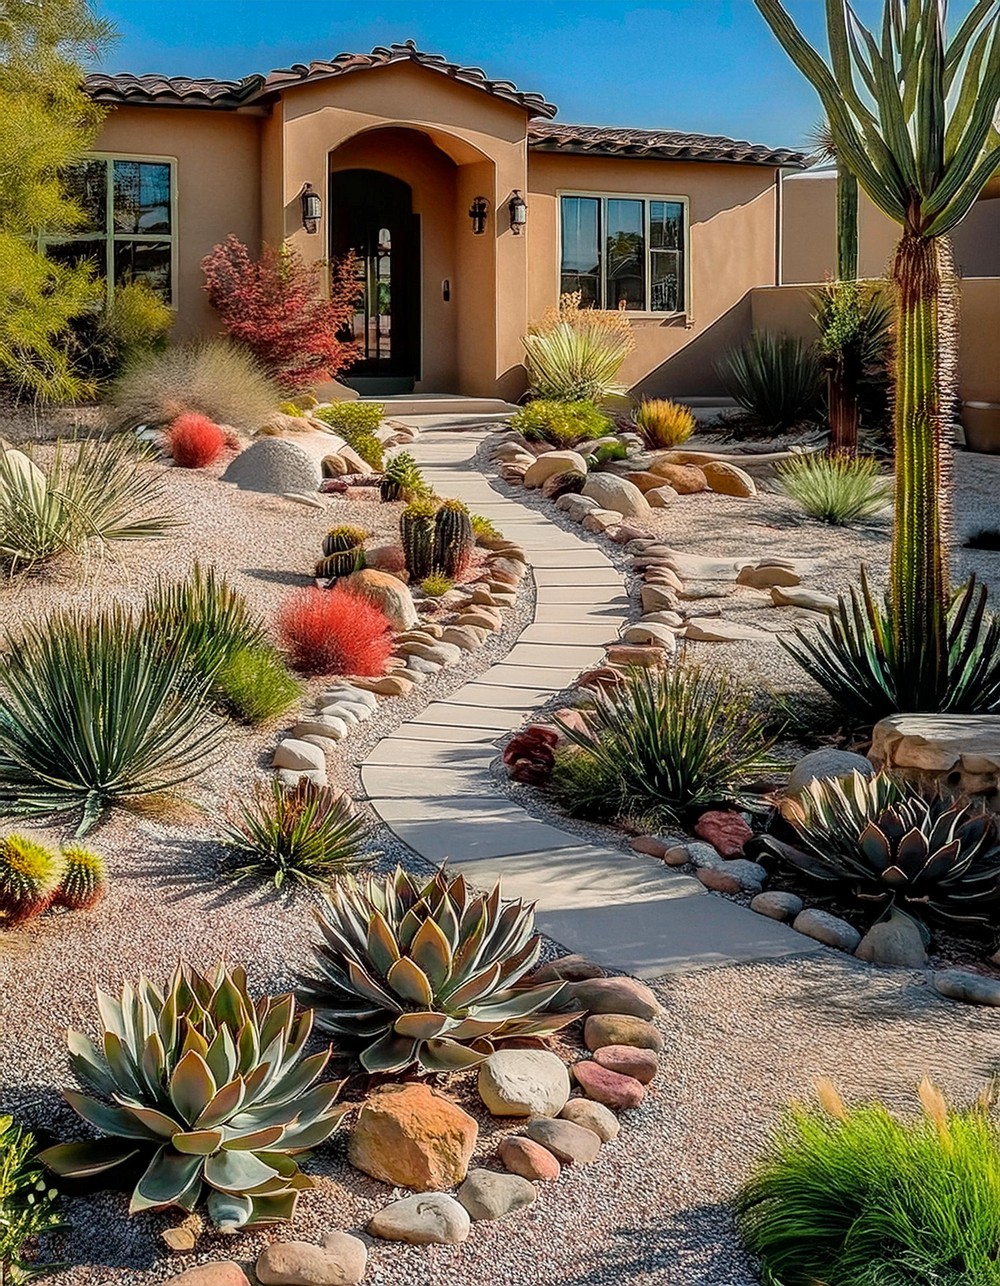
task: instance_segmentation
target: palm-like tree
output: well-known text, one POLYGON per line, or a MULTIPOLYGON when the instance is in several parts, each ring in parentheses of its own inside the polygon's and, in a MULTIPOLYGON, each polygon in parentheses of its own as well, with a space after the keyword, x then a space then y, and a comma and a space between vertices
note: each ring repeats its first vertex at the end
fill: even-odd
POLYGON ((825 0, 831 60, 829 64, 803 37, 780 0, 754 0, 788 55, 819 93, 839 162, 850 168, 871 200, 903 229, 890 272, 894 286, 897 348, 895 413, 896 495, 887 619, 869 594, 853 618, 860 623, 847 643, 829 635, 827 649, 872 672, 873 692, 891 688, 897 708, 916 710, 954 709, 956 688, 975 701, 968 678, 970 621, 981 620, 982 609, 973 586, 966 587, 966 611, 949 619, 951 592, 945 536, 950 512, 949 388, 951 284, 948 232, 965 217, 1000 162, 1000 141, 994 123, 1000 98, 1000 0, 977 0, 950 43, 946 38, 947 0, 885 0, 880 33, 874 34, 861 23, 848 0, 825 0))

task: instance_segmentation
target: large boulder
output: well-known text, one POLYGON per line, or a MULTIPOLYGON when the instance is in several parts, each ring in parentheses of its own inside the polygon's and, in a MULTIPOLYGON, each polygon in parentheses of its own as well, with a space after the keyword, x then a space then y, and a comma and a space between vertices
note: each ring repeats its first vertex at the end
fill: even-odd
POLYGON ((701 471, 710 490, 716 493, 742 498, 748 498, 757 495, 756 483, 744 470, 733 464, 715 461, 710 461, 701 466, 701 471))
POLYGON ((533 461, 524 474, 523 483, 527 488, 538 488, 551 476, 559 473, 570 472, 586 475, 587 467, 583 458, 578 452, 571 450, 548 451, 533 461))
POLYGON ((402 631, 411 629, 417 624, 418 618, 409 588, 392 574, 372 568, 365 568, 340 579, 339 583, 358 592, 375 604, 381 609, 395 630, 402 631))
POLYGON ((924 714, 899 714, 884 719, 875 725, 869 757, 875 765, 914 780, 927 780, 955 792, 984 796, 993 809, 1000 808, 1000 715, 924 714))
POLYGON ((465 1178, 478 1135, 478 1126, 473 1118, 450 1099, 425 1085, 416 1082, 384 1087, 374 1092, 363 1104, 349 1141, 348 1156, 350 1163, 367 1174, 390 1184, 424 1192, 454 1187, 465 1178))
POLYGON ((872 776, 875 770, 871 762, 863 756, 852 752, 830 747, 826 747, 809 753, 797 761, 791 772, 785 789, 786 795, 793 796, 798 794, 814 781, 826 781, 848 776, 856 770, 866 777, 872 776))
POLYGON ((620 477, 605 473, 589 474, 582 492, 583 497, 594 500, 603 509, 613 511, 627 518, 637 518, 645 516, 649 510, 649 506, 642 492, 635 485, 620 477))
POLYGON ((232 460, 222 476, 222 481, 232 483, 241 489, 271 494, 306 494, 316 492, 322 481, 321 463, 292 440, 276 437, 263 437, 253 442, 232 460))
POLYGON ((649 472, 658 475, 662 481, 669 485, 679 494, 693 494, 709 490, 704 472, 695 465, 679 464, 664 460, 658 460, 650 466, 649 472))

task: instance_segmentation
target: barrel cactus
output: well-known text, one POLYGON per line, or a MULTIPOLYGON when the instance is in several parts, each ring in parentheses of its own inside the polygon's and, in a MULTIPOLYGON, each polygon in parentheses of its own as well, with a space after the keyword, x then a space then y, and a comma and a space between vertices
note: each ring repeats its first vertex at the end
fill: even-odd
POLYGON ((119 999, 97 992, 103 1033, 99 1048, 80 1032, 68 1032, 71 1065, 79 1080, 99 1097, 65 1089, 64 1096, 72 1108, 105 1137, 54 1146, 40 1153, 40 1161, 60 1176, 80 1179, 146 1164, 131 1197, 130 1212, 177 1207, 191 1212, 207 1192, 207 1213, 222 1232, 291 1219, 301 1191, 316 1185, 299 1170, 296 1157, 330 1138, 346 1108, 334 1106, 341 1083, 319 1082, 330 1056, 329 1049, 305 1057, 314 1015, 298 1009, 291 995, 250 1000, 245 971, 218 966, 206 975, 179 964, 164 993, 143 977, 135 988, 126 984, 119 999))
POLYGON ((341 525, 329 530, 323 540, 322 551, 324 556, 329 556, 335 553, 354 549, 363 545, 369 534, 365 529, 357 526, 341 525))
POLYGON ((373 1073, 398 1073, 415 1066, 426 1072, 451 1072, 478 1065, 494 1052, 494 1043, 507 1038, 547 1035, 580 1015, 546 1012, 562 990, 563 983, 533 984, 525 980, 537 962, 541 941, 534 931, 532 907, 519 901, 502 902, 499 884, 487 895, 473 896, 462 875, 450 880, 442 870, 429 879, 415 878, 399 867, 386 878, 345 876, 326 897, 324 909, 315 911, 323 941, 315 947, 317 974, 302 979, 302 1002, 315 1006, 317 1025, 357 1050, 362 1068, 373 1073))
POLYGON ((106 894, 108 879, 106 862, 102 855, 80 845, 73 845, 63 849, 62 855, 65 865, 64 871, 54 904, 70 910, 89 910, 99 903, 106 894))
POLYGON ((467 571, 475 542, 475 538, 467 507, 462 502, 453 499, 444 501, 435 515, 434 546, 434 566, 452 579, 458 579, 467 571))
POLYGON ((58 852, 23 835, 13 834, 0 839, 0 912, 6 916, 6 923, 9 927, 21 924, 48 909, 58 894, 65 867, 64 859, 58 852))
POLYGON ((366 566, 365 550, 361 545, 353 548, 333 552, 323 557, 316 565, 315 574, 318 579, 335 579, 349 575, 356 571, 361 570, 366 566))
POLYGON ((409 504, 400 517, 400 534, 408 573, 412 583, 419 583, 435 569, 435 504, 427 499, 418 499, 409 504))

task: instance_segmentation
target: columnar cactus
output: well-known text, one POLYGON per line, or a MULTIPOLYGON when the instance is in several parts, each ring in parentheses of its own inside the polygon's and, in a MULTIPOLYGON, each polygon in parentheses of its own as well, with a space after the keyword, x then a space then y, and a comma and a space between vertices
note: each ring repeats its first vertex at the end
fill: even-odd
POLYGON ((407 569, 411 583, 419 583, 435 569, 435 505, 427 499, 421 499, 410 503, 401 516, 400 523, 400 533, 407 569))
POLYGON ((0 913, 5 914, 7 927, 21 924, 49 908, 57 896, 65 866, 64 859, 58 852, 23 835, 13 834, 0 840, 0 913))
POLYGON ((63 849, 62 854, 65 866, 61 882, 53 904, 72 910, 89 910, 100 902, 106 894, 108 879, 105 859, 99 854, 80 845, 73 845, 63 849))
POLYGON ((444 501, 435 516, 434 543, 434 566, 454 580, 462 576, 469 566, 475 541, 474 533, 466 506, 459 501, 454 499, 444 501))

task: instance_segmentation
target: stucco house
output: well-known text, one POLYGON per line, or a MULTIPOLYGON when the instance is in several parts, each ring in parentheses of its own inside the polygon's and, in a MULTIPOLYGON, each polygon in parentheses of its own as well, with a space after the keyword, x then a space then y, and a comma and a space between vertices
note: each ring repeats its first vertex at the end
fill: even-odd
POLYGON ((178 336, 215 328, 202 287, 201 258, 230 232, 252 246, 289 240, 310 260, 357 250, 365 288, 354 326, 366 356, 347 378, 365 392, 420 391, 514 398, 524 390, 521 338, 526 326, 565 291, 580 290, 585 302, 628 310, 637 343, 623 375, 636 392, 695 396, 718 390, 715 361, 753 325, 755 294, 801 280, 810 258, 818 281, 825 270, 809 204, 793 238, 796 276, 788 278, 789 239, 782 213, 787 178, 808 167, 804 153, 697 134, 557 123, 555 107, 540 95, 425 53, 409 42, 232 81, 98 74, 87 77, 88 92, 111 108, 93 157, 78 173, 81 198, 91 213, 92 230, 50 250, 61 255, 96 254, 111 284, 133 274, 155 283, 176 309, 178 336))

